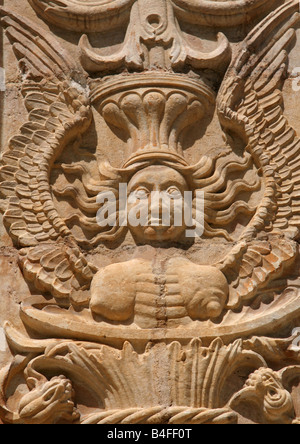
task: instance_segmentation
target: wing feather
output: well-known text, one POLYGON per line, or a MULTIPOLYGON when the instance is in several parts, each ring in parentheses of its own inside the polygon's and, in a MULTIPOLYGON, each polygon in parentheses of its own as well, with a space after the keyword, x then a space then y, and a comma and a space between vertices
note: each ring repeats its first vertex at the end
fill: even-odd
POLYGON ((16 56, 21 63, 21 68, 27 79, 23 84, 22 90, 25 100, 25 105, 29 113, 28 122, 21 127, 20 134, 13 137, 9 143, 9 147, 2 157, 1 175, 3 180, 1 190, 3 196, 9 198, 8 208, 4 215, 4 222, 17 246, 24 247, 35 245, 40 241, 53 240, 70 233, 54 208, 48 179, 50 166, 66 144, 86 131, 91 121, 91 113, 84 75, 80 78, 82 85, 75 82, 78 78, 78 68, 66 52, 52 36, 29 21, 1 7, 0 13, 2 17, 1 22, 6 28, 6 33, 12 43, 16 56), (27 211, 27 219, 23 218, 23 211, 27 211), (51 215, 50 222, 46 223, 51 215))
POLYGON ((22 258, 21 263, 25 277, 33 282, 40 291, 48 292, 59 299, 68 299, 77 304, 85 302, 87 298, 85 291, 89 286, 92 276, 91 267, 87 263, 75 243, 68 249, 62 241, 66 236, 71 238, 71 233, 55 209, 49 182, 50 170, 56 158, 67 144, 79 137, 88 129, 91 122, 91 109, 89 101, 89 91, 86 84, 86 78, 64 48, 63 49, 53 36, 21 16, 4 8, 0 8, 1 23, 6 29, 6 34, 11 42, 23 76, 22 92, 28 113, 28 120, 20 129, 19 133, 10 140, 8 148, 2 155, 0 175, 2 180, 0 187, 1 193, 7 203, 7 207, 4 216, 4 222, 12 239, 17 247, 26 248, 20 252, 22 258), (72 262, 72 257, 80 258, 85 267, 72 262))
POLYGON ((243 43, 241 50, 229 68, 219 94, 218 105, 219 115, 225 134, 236 135, 245 141, 246 149, 253 156, 264 175, 265 187, 265 194, 252 220, 240 239, 240 243, 228 256, 221 267, 231 284, 231 294, 228 308, 238 308, 240 304, 250 300, 260 291, 267 287, 272 280, 280 278, 288 267, 294 262, 297 254, 296 244, 293 240, 300 234, 300 140, 293 128, 291 128, 283 112, 283 98, 282 91, 283 77, 286 72, 288 63, 288 49, 295 37, 295 30, 300 18, 298 1, 291 0, 266 17, 257 27, 253 29, 243 43), (257 240, 259 233, 267 229, 271 236, 267 242, 257 240))
POLYGON ((238 309, 242 303, 244 304, 253 299, 257 293, 267 287, 270 282, 281 277, 284 271, 292 265, 297 255, 297 248, 296 243, 285 239, 270 241, 256 241, 239 249, 231 256, 231 260, 226 263, 222 270, 226 275, 230 285, 230 297, 227 307, 230 309, 238 309), (238 267, 238 274, 236 271, 238 267))
POLYGON ((36 288, 45 294, 49 293, 56 298, 60 305, 68 305, 70 301, 76 306, 80 306, 88 304, 90 283, 95 272, 96 268, 89 264, 79 250, 76 245, 70 245, 60 243, 55 245, 47 244, 41 244, 36 247, 21 250, 20 257, 20 264, 26 279, 34 284, 36 288))

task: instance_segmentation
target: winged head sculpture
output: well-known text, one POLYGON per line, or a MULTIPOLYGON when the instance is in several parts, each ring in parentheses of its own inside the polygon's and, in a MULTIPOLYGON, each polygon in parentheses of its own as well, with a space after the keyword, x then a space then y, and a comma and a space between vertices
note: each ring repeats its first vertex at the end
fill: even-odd
MULTIPOLYGON (((222 47, 210 57, 200 52, 197 57, 185 51, 187 63, 199 74, 185 80, 175 64, 157 91, 158 74, 148 66, 143 74, 128 73, 117 76, 93 78, 74 60, 53 36, 14 12, 1 8, 2 24, 11 43, 22 74, 22 90, 29 119, 11 140, 2 157, 1 192, 7 204, 3 220, 19 252, 21 265, 25 278, 44 294, 50 294, 60 307, 91 308, 101 322, 132 322, 143 328, 164 325, 164 320, 171 317, 172 325, 218 320, 221 325, 237 325, 242 316, 256 316, 247 305, 266 301, 266 294, 274 294, 266 307, 266 316, 284 307, 289 316, 295 309, 295 301, 286 297, 273 300, 278 280, 295 261, 297 254, 296 241, 299 234, 299 168, 300 140, 285 118, 282 91, 289 53, 299 21, 298 2, 292 0, 272 12, 249 33, 230 63, 230 45, 223 35, 222 47), (101 227, 97 224, 97 197, 100 191, 111 191, 118 197, 118 185, 123 182, 136 189, 153 187, 155 176, 158 188, 168 191, 170 181, 177 192, 191 191, 195 199, 197 189, 203 192, 205 206, 204 239, 225 239, 228 245, 226 253, 216 263, 196 265, 187 259, 174 258, 172 264, 154 270, 147 261, 134 260, 105 267, 87 260, 87 251, 107 242, 115 242, 129 234, 137 242, 151 243, 157 240, 179 242, 183 232, 168 226, 163 235, 159 227, 149 227, 141 232, 134 227, 127 226, 101 227), (82 136, 89 131, 96 109, 113 130, 121 131, 130 151, 124 163, 117 168, 87 152, 90 161, 63 163, 58 160, 68 145, 78 150, 82 136), (194 166, 187 162, 181 140, 189 127, 199 123, 214 106, 225 138, 224 146, 218 155, 210 155, 209 149, 194 166), (167 302, 159 321, 155 317, 157 288, 171 288, 171 269, 176 270, 177 293, 173 302, 167 302), (216 96, 213 86, 200 73, 206 62, 210 69, 219 70, 219 63, 229 67, 216 96), (70 185, 61 189, 50 181, 52 168, 59 168, 65 176, 75 173, 81 177, 81 186, 70 185), (54 196, 68 197, 76 211, 66 217, 61 215, 54 196), (136 282, 136 267, 141 268, 140 275, 151 281, 150 302, 143 301, 142 292, 143 282, 136 282), (233 226, 240 215, 246 223, 236 236, 233 226), (251 195, 256 192, 260 193, 260 205, 251 205, 251 195), (80 237, 72 228, 75 222, 88 236, 80 237), (123 283, 123 290, 115 279, 117 274, 123 283), (191 292, 183 290, 194 281, 191 292), (239 146, 241 151, 235 152, 233 145, 239 146)), ((175 15, 168 11, 165 19, 176 27, 168 34, 174 43, 180 32, 175 15)), ((45 8, 46 2, 32 0, 33 5, 51 20, 52 6, 45 8)), ((94 56, 91 71, 101 70, 105 59, 94 56)), ((125 14, 134 2, 114 1, 112 7, 121 7, 125 14)), ((71 14, 69 1, 59 7, 74 16, 82 6, 79 1, 71 14)), ((118 54, 114 60, 128 68, 126 60, 118 54)), ((101 14, 106 2, 92 6, 101 14)), ((85 61, 93 49, 85 48, 85 61)), ((147 38, 143 36, 136 41, 147 43, 147 38)), ((162 47, 166 42, 169 50, 169 40, 162 38, 162 47)), ((138 32, 140 24, 130 22, 138 32)), ((181 7, 186 2, 176 1, 176 6, 181 7)))

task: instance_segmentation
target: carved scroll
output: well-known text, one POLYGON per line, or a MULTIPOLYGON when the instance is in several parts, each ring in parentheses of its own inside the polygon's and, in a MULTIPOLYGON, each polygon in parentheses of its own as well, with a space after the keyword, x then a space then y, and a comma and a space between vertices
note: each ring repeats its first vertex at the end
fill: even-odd
MULTIPOLYGON (((75 30, 83 32, 95 32, 99 30, 105 31, 112 27, 117 26, 125 22, 128 17, 129 9, 136 0, 102 0, 94 1, 66 0, 52 1, 50 5, 46 0, 29 0, 30 3, 39 14, 46 20, 65 29, 75 30), (109 3, 109 10, 107 7, 109 3)), ((189 22, 207 26, 235 26, 252 20, 258 16, 272 10, 277 3, 273 0, 264 1, 260 0, 236 0, 230 1, 202 0, 198 1, 194 0, 172 0, 176 8, 176 14, 189 22)))
POLYGON ((210 0, 172 0, 176 8, 175 8, 177 15, 188 22, 206 26, 213 26, 228 27, 235 26, 246 23, 273 9, 277 5, 276 1, 248 0, 236 0, 228 1, 224 0, 220 1, 210 0))
POLYGON ((92 0, 85 1, 85 0, 58 0, 51 1, 51 5, 47 0, 28 0, 32 6, 45 20, 64 29, 68 29, 72 31, 85 32, 95 32, 100 29, 105 32, 113 27, 121 26, 129 17, 130 8, 135 0, 100 0, 96 1, 92 0))

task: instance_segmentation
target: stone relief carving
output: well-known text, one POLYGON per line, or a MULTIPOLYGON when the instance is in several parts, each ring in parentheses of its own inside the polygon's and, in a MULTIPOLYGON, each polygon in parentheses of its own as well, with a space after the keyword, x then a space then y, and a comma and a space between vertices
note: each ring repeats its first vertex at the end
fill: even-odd
POLYGON ((183 0, 125 1, 99 2, 29 0, 30 4, 46 22, 83 34, 78 41, 77 61, 54 34, 5 7, 0 8, 1 22, 18 61, 28 119, 4 149, 1 162, 1 190, 4 206, 4 224, 18 252, 20 267, 33 295, 20 306, 20 318, 28 330, 27 337, 8 321, 5 327, 7 340, 16 357, 0 374, 0 417, 4 423, 49 424, 62 422, 88 424, 149 423, 222 424, 237 423, 241 416, 257 423, 298 423, 292 390, 300 375, 299 353, 292 350, 293 337, 288 337, 300 317, 297 269, 299 229, 299 138, 285 116, 283 90, 291 48, 295 43, 300 17, 298 1, 277 2, 245 1, 224 2, 183 0), (236 26, 259 18, 235 49, 223 32, 215 32, 215 42, 204 52, 202 39, 189 38, 181 21, 216 28, 236 26), (85 149, 82 142, 94 128, 102 144, 98 121, 124 148, 122 158, 104 157, 99 148, 85 149), (126 27, 124 40, 116 51, 96 48, 90 42, 90 35, 120 26, 126 27), (219 131, 225 137, 222 146, 194 145, 203 139, 213 118, 218 120, 219 131), (176 224, 176 201, 188 193, 191 197, 191 223, 176 224), (172 200, 169 223, 162 223, 163 202, 153 200, 153 192, 165 193, 172 200), (116 224, 99 225, 98 212, 108 212, 116 224), (145 226, 127 221, 129 211, 148 220, 145 226), (99 200, 99 192, 116 198, 111 208, 99 200), (199 223, 199 190, 203 199, 204 215, 199 223), (121 184, 126 186, 126 208, 122 206, 121 184), (15 380, 22 380, 27 389, 19 390, 15 380), (187 237, 188 228, 201 236, 187 237), (154 208, 158 217, 154 222, 150 215, 154 208))
POLYGON ((186 40, 180 28, 171 3, 167 0, 159 0, 154 3, 140 0, 132 6, 130 21, 122 49, 111 56, 103 56, 93 51, 85 34, 80 42, 82 66, 90 72, 114 70, 124 66, 130 69, 141 70, 153 67, 180 70, 188 63, 194 68, 215 68, 226 65, 230 58, 230 45, 223 33, 218 34, 219 46, 209 54, 200 52, 199 49, 194 49, 186 40))
MULTIPOLYGON (((112 0, 108 3, 111 7, 107 8, 108 0, 100 0, 96 2, 92 1, 68 0, 51 1, 51 4, 45 0, 29 0, 29 2, 36 11, 46 20, 65 29, 84 31, 89 32, 97 32, 104 29, 105 30, 112 26, 116 26, 128 18, 129 11, 135 0, 112 0)), ((271 0, 266 1, 258 0, 251 1, 243 0, 224 1, 208 0, 172 0, 172 3, 178 16, 185 19, 190 23, 224 27, 239 25, 252 20, 261 14, 272 11, 274 4, 271 0)))

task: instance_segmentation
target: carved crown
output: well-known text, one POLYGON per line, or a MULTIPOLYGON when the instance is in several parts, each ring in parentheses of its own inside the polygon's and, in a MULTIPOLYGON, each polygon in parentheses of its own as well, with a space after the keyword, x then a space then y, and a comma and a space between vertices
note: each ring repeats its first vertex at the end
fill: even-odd
POLYGON ((152 159, 169 159, 187 166, 180 141, 183 132, 198 121, 206 114, 207 106, 215 101, 215 94, 212 88, 204 82, 203 70, 210 70, 216 73, 216 77, 227 69, 231 56, 231 48, 227 39, 223 34, 219 33, 217 46, 208 52, 203 52, 202 44, 191 42, 182 31, 174 11, 174 4, 169 0, 137 0, 132 6, 127 32, 123 43, 118 50, 110 54, 93 48, 90 44, 87 36, 83 35, 80 42, 81 62, 86 71, 93 72, 96 79, 92 84, 92 100, 108 125, 123 131, 126 135, 130 155, 124 166, 129 166, 137 161, 152 159), (125 75, 115 76, 110 79, 102 79, 103 72, 107 73, 125 70, 125 75), (188 65, 195 77, 190 77, 181 73, 185 71, 188 65))
POLYGON ((202 119, 211 105, 215 103, 215 92, 202 81, 173 74, 169 74, 161 77, 159 73, 149 72, 140 75, 120 76, 109 81, 95 81, 92 86, 92 98, 95 105, 109 126, 120 129, 125 133, 131 153, 124 166, 128 166, 140 160, 157 159, 167 159, 187 165, 180 142, 181 136, 189 127, 202 119))

